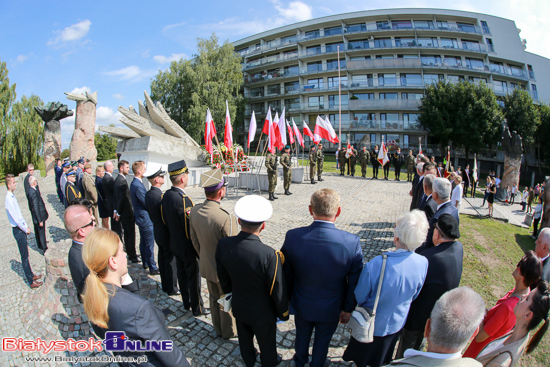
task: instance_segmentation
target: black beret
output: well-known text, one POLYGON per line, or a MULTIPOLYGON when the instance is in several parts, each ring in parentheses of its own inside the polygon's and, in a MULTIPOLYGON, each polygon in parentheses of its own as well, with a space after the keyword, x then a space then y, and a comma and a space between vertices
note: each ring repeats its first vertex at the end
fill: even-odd
POLYGON ((436 225, 444 236, 448 238, 456 239, 460 238, 459 225, 458 221, 456 219, 452 214, 445 213, 440 216, 436 225))

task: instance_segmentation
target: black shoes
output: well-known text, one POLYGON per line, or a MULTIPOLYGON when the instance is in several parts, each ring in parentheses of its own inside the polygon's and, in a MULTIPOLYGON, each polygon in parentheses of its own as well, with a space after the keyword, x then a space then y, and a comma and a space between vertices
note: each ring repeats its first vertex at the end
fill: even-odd
POLYGON ((269 192, 269 196, 268 200, 273 201, 274 201, 273 193, 271 192, 269 192))
POLYGON ((287 195, 291 195, 293 194, 289 192, 289 189, 285 189, 285 193, 283 194, 287 195))
POLYGON ((160 273, 160 272, 157 268, 157 270, 150 271, 150 275, 159 275, 160 273))
POLYGON ((313 177, 311 180, 311 184, 316 184, 317 182, 316 183, 313 177))
POLYGON ((197 317, 202 315, 205 316, 211 313, 211 312, 209 308, 205 308, 203 307, 200 312, 193 312, 193 314, 196 318, 197 317))
POLYGON ((319 183, 320 182, 324 181, 320 176, 318 179, 319 183))

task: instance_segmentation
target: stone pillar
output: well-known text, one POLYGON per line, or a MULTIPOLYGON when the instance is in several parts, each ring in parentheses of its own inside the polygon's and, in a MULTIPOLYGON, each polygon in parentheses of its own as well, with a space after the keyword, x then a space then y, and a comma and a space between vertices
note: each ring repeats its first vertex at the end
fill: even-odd
POLYGON ((44 157, 46 173, 47 176, 54 174, 55 159, 60 158, 62 149, 61 142, 61 137, 60 120, 73 115, 73 112, 68 109, 67 105, 64 105, 59 102, 51 102, 42 107, 35 107, 35 110, 45 123, 44 132, 44 157))
POLYGON ((83 157, 91 162, 95 162, 97 159, 97 152, 94 141, 97 98, 97 92, 90 94, 86 92, 82 94, 66 93, 69 100, 77 101, 75 123, 75 130, 74 130, 70 145, 70 156, 71 160, 76 160, 83 157))
POLYGON ((508 127, 504 127, 502 145, 505 153, 504 166, 500 187, 501 189, 505 190, 508 185, 511 189, 514 184, 519 185, 520 171, 523 153, 522 137, 515 131, 510 132, 508 127))

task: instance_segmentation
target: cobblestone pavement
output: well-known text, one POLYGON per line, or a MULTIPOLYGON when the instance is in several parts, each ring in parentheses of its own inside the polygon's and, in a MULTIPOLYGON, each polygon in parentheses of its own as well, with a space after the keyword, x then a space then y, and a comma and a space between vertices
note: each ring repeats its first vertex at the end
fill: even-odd
MULTIPOLYGON (((357 177, 342 177, 335 174, 326 174, 323 181, 313 186, 309 183, 291 185, 292 197, 276 193, 280 199, 273 202, 274 214, 261 235, 263 242, 278 250, 283 245, 285 233, 290 229, 311 224, 312 219, 308 210, 310 195, 319 188, 333 188, 341 194, 342 215, 336 221, 337 227, 360 236, 365 261, 392 247, 393 229, 396 218, 408 209, 410 202, 410 183, 403 181, 370 180, 357 177)), ((3 255, 0 260, 0 336, 7 337, 61 339, 62 326, 59 320, 68 317, 67 310, 56 310, 56 317, 47 317, 29 308, 31 298, 35 291, 25 285, 18 250, 7 218, 4 213, 0 218, 0 250, 3 255)), ((129 264, 132 277, 140 281, 142 295, 158 306, 171 312, 167 317, 168 328, 175 341, 182 346, 191 364, 195 366, 243 366, 236 338, 227 341, 216 337, 209 317, 195 318, 181 311, 181 298, 168 296, 160 290, 159 276, 150 276, 141 268, 141 264, 129 264)), ((69 247, 68 236, 62 224, 62 207, 57 198, 52 176, 38 181, 50 216, 47 225, 48 242, 69 247)), ((292 316, 290 321, 278 325, 278 351, 284 356, 282 366, 289 366, 294 352, 293 348, 295 332, 292 316)), ((329 355, 331 366, 350 365, 340 359, 349 339, 349 334, 341 324, 332 339, 329 355)), ((27 362, 24 357, 40 357, 39 352, 3 352, 0 356, 0 366, 58 365, 63 363, 27 362)), ((33 233, 29 238, 31 268, 34 272, 44 275, 45 269, 44 257, 36 246, 33 233)), ((32 222, 24 195, 23 184, 19 183, 16 195, 27 222, 32 222)), ((205 196, 202 189, 195 187, 185 190, 195 203, 203 202, 205 196)), ((229 191, 228 196, 221 204, 232 213, 237 198, 234 191, 229 191)), ((6 189, 4 185, 0 189, 0 204, 3 209, 6 189)), ((208 303, 206 285, 203 280, 203 300, 208 303)), ((80 352, 64 354, 65 356, 86 355, 80 352)), ((69 335, 78 337, 78 330, 69 331, 69 335)), ((239 198, 245 194, 244 190, 239 190, 239 198)), ((79 308, 85 322, 86 318, 81 307, 79 308)))

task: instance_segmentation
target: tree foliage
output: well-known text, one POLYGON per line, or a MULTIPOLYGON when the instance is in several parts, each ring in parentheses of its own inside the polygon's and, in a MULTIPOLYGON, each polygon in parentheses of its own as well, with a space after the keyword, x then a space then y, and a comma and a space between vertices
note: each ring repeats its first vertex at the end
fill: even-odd
POLYGON ((112 137, 107 134, 103 134, 96 132, 94 139, 95 146, 97 150, 97 161, 103 161, 116 158, 117 139, 112 137))
POLYGON ((546 165, 550 167, 550 145, 547 140, 550 135, 550 106, 543 104, 537 106, 540 123, 537 128, 535 135, 535 141, 538 145, 540 149, 540 158, 546 165))
POLYGON ((496 99, 492 91, 483 83, 478 85, 467 82, 453 83, 441 81, 426 87, 425 96, 419 109, 420 113, 419 122, 430 131, 430 136, 433 143, 438 144, 443 148, 448 145, 464 148, 468 157, 470 152, 485 148, 500 141, 502 126, 502 115, 496 99))
POLYGON ((534 143, 535 133, 540 122, 539 114, 531 96, 528 92, 516 88, 512 94, 507 94, 503 99, 504 104, 503 113, 508 125, 510 131, 515 131, 522 137, 524 146, 534 143))
POLYGON ((242 70, 239 57, 234 51, 233 45, 226 40, 220 47, 216 34, 212 34, 210 39, 199 38, 197 43, 198 53, 192 60, 173 61, 168 70, 159 72, 151 82, 151 99, 160 101, 169 111, 170 116, 192 136, 195 140, 200 141, 204 133, 206 110, 210 108, 217 130, 222 132, 225 122, 226 107, 224 102, 228 101, 229 109, 233 124, 236 118, 237 107, 243 98, 238 93, 243 83, 242 70))

